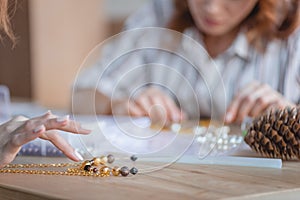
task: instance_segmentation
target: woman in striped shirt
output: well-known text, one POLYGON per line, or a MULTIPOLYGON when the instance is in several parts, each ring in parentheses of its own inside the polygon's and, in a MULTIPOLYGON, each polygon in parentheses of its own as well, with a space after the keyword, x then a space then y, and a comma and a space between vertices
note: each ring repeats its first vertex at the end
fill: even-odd
POLYGON ((73 98, 73 111, 80 113, 116 114, 138 116, 150 116, 154 121, 174 122, 187 118, 210 117, 214 114, 228 123, 240 122, 247 116, 256 117, 268 109, 289 106, 296 106, 300 100, 300 59, 299 0, 158 0, 154 0, 129 18, 125 25, 126 32, 121 34, 121 39, 105 47, 102 59, 93 66, 83 71, 76 80, 73 98), (183 39, 195 41, 206 49, 206 54, 199 48, 194 50, 189 43, 184 50, 184 54, 190 56, 192 61, 188 62, 176 55, 176 51, 169 53, 147 48, 158 40, 162 43, 168 41, 167 35, 177 34, 171 31, 157 29, 156 33, 150 27, 159 27, 171 29, 184 34, 183 39), (141 48, 127 56, 120 56, 119 61, 111 60, 119 49, 138 44, 137 34, 131 34, 130 30, 140 32, 141 37, 148 35, 145 44, 144 52, 141 48), (167 66, 170 68, 158 67, 156 65, 167 66), (173 70, 182 77, 177 77, 173 70), (137 69, 136 66, 144 66, 137 69))

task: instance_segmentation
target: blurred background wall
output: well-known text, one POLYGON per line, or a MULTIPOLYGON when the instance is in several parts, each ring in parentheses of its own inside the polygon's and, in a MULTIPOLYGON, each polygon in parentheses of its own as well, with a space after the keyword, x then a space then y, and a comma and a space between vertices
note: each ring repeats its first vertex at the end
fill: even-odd
POLYGON ((70 108, 72 83, 81 64, 89 52, 99 43, 105 39, 119 32, 125 19, 133 12, 149 0, 18 0, 18 9, 12 20, 15 32, 19 39, 16 48, 12 49, 10 43, 6 41, 0 47, 0 84, 4 84, 9 87, 13 99, 19 99, 32 101, 49 108, 62 109, 68 110, 70 108))

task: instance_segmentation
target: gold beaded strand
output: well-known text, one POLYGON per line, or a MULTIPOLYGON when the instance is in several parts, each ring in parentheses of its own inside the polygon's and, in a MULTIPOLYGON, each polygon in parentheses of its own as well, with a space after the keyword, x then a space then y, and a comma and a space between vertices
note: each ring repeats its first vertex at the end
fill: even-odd
POLYGON ((68 163, 46 164, 10 164, 5 166, 4 168, 0 169, 0 173, 28 174, 51 175, 55 175, 78 176, 87 176, 100 177, 117 176, 121 175, 124 176, 128 176, 130 173, 134 175, 139 171, 134 167, 129 170, 129 168, 125 166, 121 167, 121 168, 116 166, 112 167, 107 166, 107 163, 111 165, 114 161, 114 156, 110 154, 107 156, 96 157, 91 160, 87 160, 80 163, 68 163), (45 170, 48 168, 58 168, 62 170, 45 170))

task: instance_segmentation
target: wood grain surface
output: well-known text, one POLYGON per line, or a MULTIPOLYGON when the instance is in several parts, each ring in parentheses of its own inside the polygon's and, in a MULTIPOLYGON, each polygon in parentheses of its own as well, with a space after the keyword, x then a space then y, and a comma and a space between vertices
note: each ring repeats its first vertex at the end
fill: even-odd
MULTIPOLYGON (((135 176, 123 177, 112 177, 100 178, 75 176, 13 174, 0 174, 0 199, 106 199, 207 199, 276 199, 286 197, 298 199, 300 192, 300 171, 299 162, 295 161, 283 162, 283 169, 277 169, 250 167, 223 166, 211 165, 192 165, 175 163, 162 169, 147 173, 141 173, 135 176)), ((52 163, 67 162, 69 160, 62 158, 17 157, 15 163, 30 163, 43 162, 52 163)), ((160 164, 158 163, 144 162, 146 163, 139 163, 139 167, 148 167, 160 164)))

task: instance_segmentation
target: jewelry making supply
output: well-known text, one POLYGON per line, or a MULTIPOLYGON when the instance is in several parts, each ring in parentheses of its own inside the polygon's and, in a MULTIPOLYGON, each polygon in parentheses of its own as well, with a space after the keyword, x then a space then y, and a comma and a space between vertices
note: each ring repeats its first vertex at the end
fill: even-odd
POLYGON ((79 176, 105 177, 122 175, 124 177, 130 174, 135 175, 139 171, 134 167, 129 170, 128 166, 118 167, 119 166, 110 167, 109 164, 112 164, 115 160, 113 155, 110 154, 107 156, 96 157, 91 160, 86 160, 80 163, 68 163, 46 164, 10 164, 5 166, 4 168, 0 169, 0 173, 30 174, 53 175, 79 176))

